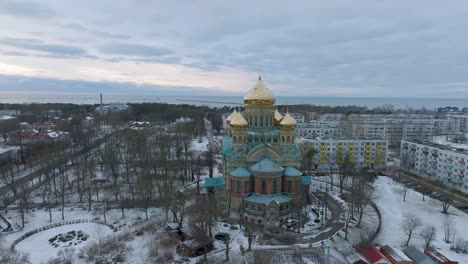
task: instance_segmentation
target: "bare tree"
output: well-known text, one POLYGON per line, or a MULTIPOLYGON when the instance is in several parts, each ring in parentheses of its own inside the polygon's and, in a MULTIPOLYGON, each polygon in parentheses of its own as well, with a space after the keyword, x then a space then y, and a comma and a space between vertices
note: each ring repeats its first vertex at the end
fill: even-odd
POLYGON ((404 232, 408 237, 406 242, 405 245, 408 246, 414 232, 422 225, 422 221, 421 220, 418 216, 407 213, 403 215, 403 218, 401 223, 401 227, 404 232))
POLYGON ((71 264, 75 263, 73 261, 75 257, 75 249, 73 248, 66 248, 62 250, 61 250, 57 253, 57 257, 54 258, 49 260, 48 263, 49 264, 71 264))
POLYGON ((258 227, 255 223, 247 221, 248 220, 242 220, 241 222, 244 227, 244 232, 247 237, 248 245, 248 251, 251 251, 252 247, 252 243, 258 231, 258 227))
POLYGON ((425 243, 425 247, 429 247, 432 242, 436 239, 437 235, 437 230, 434 226, 430 225, 426 225, 421 231, 420 236, 424 239, 425 243))
POLYGON ((123 241, 115 237, 111 237, 111 238, 99 240, 99 241, 92 244, 85 248, 86 259, 91 262, 106 264, 110 264, 123 263, 125 259, 132 249, 123 241))
POLYGON ((22 224, 22 228, 26 227, 25 226, 25 216, 31 203, 31 193, 26 183, 19 188, 18 203, 18 209, 20 213, 22 224))
POLYGON ((455 225, 452 218, 450 216, 446 216, 443 223, 444 239, 445 242, 448 243, 452 242, 456 232, 455 225))
POLYGON ((401 186, 403 187, 399 187, 395 188, 395 191, 400 194, 402 195, 403 202, 406 202, 406 198, 409 188, 405 185, 401 186))
POLYGON ((448 212, 448 210, 450 206, 450 204, 453 200, 450 196, 446 195, 441 198, 442 204, 442 213, 447 214, 448 212))

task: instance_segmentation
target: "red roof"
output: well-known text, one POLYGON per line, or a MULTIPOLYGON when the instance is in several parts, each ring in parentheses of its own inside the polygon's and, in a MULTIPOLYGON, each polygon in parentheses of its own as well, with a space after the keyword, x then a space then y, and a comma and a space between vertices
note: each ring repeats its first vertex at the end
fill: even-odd
POLYGON ((375 263, 383 259, 387 261, 388 263, 388 261, 378 249, 372 246, 368 246, 370 247, 365 248, 363 253, 366 258, 372 263, 375 263))
POLYGON ((427 247, 426 249, 425 247, 424 253, 434 260, 435 261, 440 264, 458 264, 458 262, 449 260, 448 258, 441 253, 435 249, 431 247, 427 247))

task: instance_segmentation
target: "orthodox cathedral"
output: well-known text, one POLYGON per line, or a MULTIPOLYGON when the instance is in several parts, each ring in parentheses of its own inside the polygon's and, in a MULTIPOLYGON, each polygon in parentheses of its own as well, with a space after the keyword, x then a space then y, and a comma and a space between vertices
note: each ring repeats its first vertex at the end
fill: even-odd
POLYGON ((230 210, 238 213, 241 219, 263 225, 279 225, 291 217, 293 206, 295 199, 300 199, 305 186, 310 183, 310 177, 304 176, 300 170, 301 164, 301 154, 299 141, 295 136, 296 121, 288 112, 281 114, 275 106, 275 98, 272 93, 263 83, 260 76, 257 83, 244 97, 245 111, 241 112, 236 110, 226 118, 228 125, 228 134, 223 140, 223 167, 229 206, 230 210))

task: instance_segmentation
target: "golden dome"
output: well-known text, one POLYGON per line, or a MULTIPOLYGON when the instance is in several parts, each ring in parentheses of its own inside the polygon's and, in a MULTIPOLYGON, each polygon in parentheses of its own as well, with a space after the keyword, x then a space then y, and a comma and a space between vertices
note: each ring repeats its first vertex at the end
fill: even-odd
POLYGON ((278 110, 278 108, 275 108, 274 115, 274 117, 277 122, 281 121, 282 118, 283 120, 283 116, 278 110))
POLYGON ((281 120, 280 125, 287 126, 295 126, 296 124, 296 120, 290 115, 288 111, 287 111, 283 119, 281 120))
POLYGON ((261 77, 259 77, 258 81, 255 86, 248 91, 244 98, 244 103, 247 105, 273 105, 275 102, 275 97, 274 97, 272 92, 263 84, 261 77))
POLYGON ((237 112, 236 112, 234 117, 231 118, 230 125, 234 127, 243 127, 248 125, 248 123, 242 115, 241 113, 237 112))
POLYGON ((233 112, 233 113, 230 114, 226 119, 227 122, 229 123, 233 118, 236 114, 238 114, 237 110, 235 108, 233 112))

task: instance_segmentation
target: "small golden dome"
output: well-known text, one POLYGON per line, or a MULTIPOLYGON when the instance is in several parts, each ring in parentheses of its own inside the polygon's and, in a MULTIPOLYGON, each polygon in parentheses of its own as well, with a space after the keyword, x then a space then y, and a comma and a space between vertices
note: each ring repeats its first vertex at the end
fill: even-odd
POLYGON ((261 77, 259 77, 258 81, 255 86, 248 91, 244 98, 244 103, 247 105, 273 105, 275 102, 275 97, 274 97, 272 92, 263 84, 261 77))
POLYGON ((229 123, 233 118, 236 114, 238 114, 237 110, 235 108, 233 112, 233 113, 230 114, 226 119, 227 122, 229 123))
POLYGON ((280 125, 285 126, 295 126, 296 124, 296 120, 290 115, 288 111, 287 111, 283 119, 281 120, 280 125))
POLYGON ((248 125, 248 123, 242 115, 241 113, 237 112, 236 112, 235 116, 231 118, 230 125, 234 127, 243 127, 248 125))
POLYGON ((274 117, 277 122, 278 122, 282 121, 280 120, 283 119, 283 115, 279 112, 277 107, 276 106, 274 113, 274 117))

